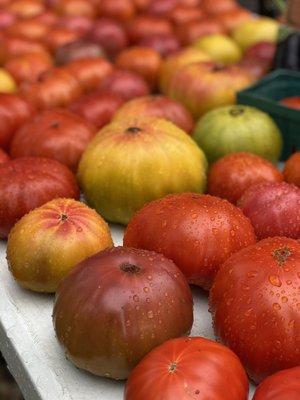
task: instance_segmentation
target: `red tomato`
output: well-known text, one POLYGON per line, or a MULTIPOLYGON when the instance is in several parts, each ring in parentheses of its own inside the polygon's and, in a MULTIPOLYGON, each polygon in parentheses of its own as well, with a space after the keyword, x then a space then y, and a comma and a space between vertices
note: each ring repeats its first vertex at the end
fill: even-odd
POLYGON ((129 223, 125 232, 124 245, 131 247, 153 250, 173 260, 185 275, 189 282, 201 286, 205 289, 209 289, 220 266, 230 255, 238 250, 255 242, 255 236, 250 221, 234 206, 228 202, 212 196, 186 193, 177 195, 171 195, 159 200, 151 202, 136 213, 129 223))
POLYGON ((285 165, 283 173, 285 181, 289 183, 295 184, 296 186, 300 187, 300 151, 295 153, 287 160, 287 161, 285 165))
POLYGON ((41 53, 39 52, 46 53, 46 47, 42 44, 36 41, 26 39, 17 37, 6 37, 0 40, 0 62, 3 63, 14 57, 30 53, 41 53))
POLYGON ((239 201, 238 204, 242 211, 251 221, 256 234, 259 239, 276 236, 284 236, 294 238, 300 238, 300 189, 297 187, 284 182, 279 183, 263 183, 251 186, 244 194, 239 201))
POLYGON ((66 66, 67 71, 71 73, 79 82, 83 91, 89 91, 100 85, 105 78, 113 71, 113 67, 108 61, 101 57, 95 58, 87 58, 81 59, 68 63, 66 66))
POLYGON ((45 38, 49 31, 50 27, 46 24, 37 20, 26 19, 24 20, 18 20, 7 29, 7 33, 12 36, 24 38, 30 40, 34 40, 41 41, 45 38))
POLYGON ((47 52, 41 53, 31 53, 22 55, 9 60, 5 65, 5 69, 11 74, 17 83, 28 82, 36 82, 41 74, 46 72, 53 66, 53 62, 51 57, 47 52))
POLYGON ((62 107, 66 106, 79 97, 82 92, 79 82, 74 76, 65 69, 56 68, 41 75, 37 83, 29 84, 25 84, 21 87, 21 91, 26 99, 36 106, 36 108, 40 109, 62 107))
POLYGON ((282 104, 290 108, 297 109, 295 110, 300 110, 300 96, 294 96, 292 97, 288 97, 281 100, 281 104, 282 104))
POLYGON ((11 144, 11 148, 10 153, 13 158, 26 157, 30 156, 52 158, 60 162, 76 172, 78 163, 85 148, 96 132, 95 128, 82 118, 66 110, 46 110, 34 118, 23 125, 16 133, 11 144))
POLYGON ((193 305, 191 291, 183 275, 171 260, 153 252, 117 247, 102 251, 83 261, 69 274, 58 289, 53 315, 54 324, 57 336, 69 357, 77 366, 98 375, 118 379, 125 379, 133 367, 152 349, 169 339, 188 334, 193 322, 193 305))
POLYGON ((242 153, 232 153, 220 159, 211 166, 208 178, 208 192, 212 195, 227 199, 234 204, 239 200, 247 188, 254 184, 264 182, 279 182, 283 181, 283 174, 277 170, 273 164, 258 156, 250 153, 242 153))
POLYGON ((78 39, 81 35, 73 30, 62 27, 53 27, 45 39, 45 43, 51 51, 55 51, 60 47, 67 44, 72 42, 78 39))
POLYGON ((265 239, 234 254, 222 265, 217 275, 210 293, 210 307, 212 314, 215 334, 239 356, 250 376, 257 384, 269 375, 286 368, 290 368, 299 365, 300 357, 300 315, 299 311, 300 243, 293 239, 276 237, 265 239))
POLYGON ((97 10, 95 6, 92 2, 85 0, 60 0, 56 8, 59 14, 65 15, 78 16, 83 16, 87 17, 92 18, 96 17, 97 13, 97 10))
POLYGON ((0 145, 4 150, 8 149, 11 141, 16 130, 24 123, 33 116, 34 110, 30 103, 17 94, 5 94, 1 93, 0 96, 0 145))
POLYGON ((93 92, 81 97, 76 101, 69 106, 69 110, 76 114, 81 116, 94 125, 100 129, 111 121, 115 113, 122 105, 124 101, 121 97, 116 95, 112 93, 106 93, 93 92))
POLYGON ((28 18, 36 16, 43 12, 45 8, 44 3, 39 0, 14 0, 9 2, 11 3, 5 8, 22 19, 23 18, 28 18))
POLYGON ((125 103, 118 111, 114 117, 120 120, 128 116, 145 115, 145 116, 163 118, 172 122, 187 133, 191 133, 194 126, 193 117, 187 109, 181 103, 162 95, 155 95, 151 96, 144 96, 133 99, 125 103))
POLYGON ((79 195, 79 190, 74 176, 68 168, 55 160, 35 157, 23 157, 0 165, 0 238, 6 238, 14 224, 24 215, 33 209, 40 206, 53 199, 61 197, 78 199, 79 195))
POLYGON ((134 18, 128 25, 127 29, 129 37, 132 43, 137 43, 145 37, 150 35, 165 34, 169 35, 173 33, 173 28, 171 22, 164 18, 154 16, 150 15, 145 15, 141 14, 134 18))
POLYGON ((133 72, 124 70, 115 70, 103 80, 99 86, 99 90, 103 93, 111 93, 116 95, 127 101, 133 98, 148 95, 150 91, 149 87, 145 80, 139 75, 133 72))
POLYGON ((178 39, 180 40, 181 44, 187 46, 191 44, 196 40, 204 36, 212 34, 222 34, 226 32, 224 27, 222 25, 217 19, 213 18, 206 18, 199 21, 192 21, 179 25, 176 30, 178 39))
POLYGON ((237 356, 225 346, 210 340, 200 337, 171 339, 153 350, 134 368, 127 381, 124 400, 172 400, 176 399, 185 400, 199 399, 226 400, 246 400, 248 396, 248 381, 244 369, 237 356))
POLYGON ((129 47, 121 51, 115 60, 115 63, 118 68, 131 71, 136 73, 143 77, 148 83, 152 88, 156 87, 159 75, 162 59, 159 53, 155 50, 148 47, 136 46, 132 46, 134 47, 129 47))
POLYGON ((260 384, 257 389, 253 398, 253 400, 300 400, 300 366, 297 367, 281 371, 269 377, 260 384))
POLYGON ((135 7, 133 1, 134 0, 101 0, 101 1, 99 5, 99 11, 101 16, 112 18, 120 21, 125 22, 129 20, 134 16, 135 12, 135 7))
POLYGON ((7 153, 5 153, 0 147, 0 164, 2 164, 8 161, 9 159, 9 157, 7 153))
POLYGON ((204 11, 210 14, 217 14, 230 11, 232 12, 233 11, 237 8, 237 4, 236 0, 213 0, 215 1, 209 0, 201 0, 201 5, 204 11))

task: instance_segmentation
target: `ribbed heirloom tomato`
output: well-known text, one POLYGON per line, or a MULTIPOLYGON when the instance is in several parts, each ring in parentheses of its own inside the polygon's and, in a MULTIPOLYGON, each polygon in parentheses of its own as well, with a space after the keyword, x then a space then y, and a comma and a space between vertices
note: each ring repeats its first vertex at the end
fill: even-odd
POLYGON ((175 400, 246 400, 248 396, 248 381, 244 369, 237 356, 225 346, 210 340, 200 337, 171 339, 150 352, 137 366, 130 375, 126 386, 124 400, 175 400))
POLYGON ((205 289, 209 289, 220 266, 231 254, 255 242, 254 230, 249 220, 233 205, 226 201, 213 196, 190 193, 171 195, 150 203, 145 206, 133 216, 125 232, 124 245, 156 251, 173 260, 185 275, 189 282, 200 286, 205 289))
POLYGON ((252 400, 300 400, 300 366, 297 367, 280 371, 264 380, 258 387, 252 400))
POLYGON ((221 267, 217 275, 210 293, 210 308, 212 312, 215 334, 239 356, 249 375, 257 384, 269 375, 286 368, 290 368, 300 365, 300 314, 299 310, 300 300, 299 284, 300 272, 300 242, 293 239, 281 237, 265 239, 240 251, 229 258, 221 267))

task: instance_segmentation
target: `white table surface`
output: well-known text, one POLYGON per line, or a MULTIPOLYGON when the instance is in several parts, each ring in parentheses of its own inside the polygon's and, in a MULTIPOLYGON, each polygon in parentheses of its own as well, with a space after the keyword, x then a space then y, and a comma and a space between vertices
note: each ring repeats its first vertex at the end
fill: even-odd
MULTIPOLYGON (((0 245, 0 349, 8 364, 9 369, 15 378, 21 389, 26 400, 121 400, 123 396, 123 383, 100 378, 76 369, 72 364, 65 359, 64 355, 55 338, 51 317, 53 301, 53 296, 38 294, 23 290, 15 283, 10 274, 7 267, 5 252, 6 245, 4 241, 0 245)), ((213 332, 211 326, 211 318, 208 312, 207 295, 198 288, 193 288, 194 300, 194 316, 195 320, 192 335, 213 338, 213 332)), ((118 226, 112 226, 112 232, 115 245, 121 245, 123 229, 118 226)), ((249 400, 253 394, 253 386, 251 386, 249 400)))

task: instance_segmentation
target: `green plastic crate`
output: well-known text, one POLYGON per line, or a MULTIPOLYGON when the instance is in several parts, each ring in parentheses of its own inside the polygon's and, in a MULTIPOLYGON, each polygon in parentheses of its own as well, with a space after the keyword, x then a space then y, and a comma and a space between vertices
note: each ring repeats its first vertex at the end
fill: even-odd
POLYGON ((266 112, 275 120, 283 135, 284 145, 281 160, 285 160, 294 152, 300 150, 300 111, 283 106, 279 102, 282 98, 293 96, 300 96, 300 72, 280 69, 267 75, 254 85, 238 93, 237 99, 239 104, 249 105, 260 109, 266 112))

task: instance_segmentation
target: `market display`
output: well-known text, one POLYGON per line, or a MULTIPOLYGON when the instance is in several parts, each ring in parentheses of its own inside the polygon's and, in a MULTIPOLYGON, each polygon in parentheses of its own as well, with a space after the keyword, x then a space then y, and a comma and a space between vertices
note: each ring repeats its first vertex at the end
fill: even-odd
POLYGON ((275 19, 254 14, 232 0, 0 0, 0 238, 7 241, 6 255, 10 275, 26 293, 41 292, 43 297, 55 292, 52 332, 68 360, 77 367, 95 375, 97 379, 127 380, 124 390, 124 400, 248 400, 250 379, 259 385, 252 400, 300 400, 300 334, 300 162, 299 139, 294 128, 299 120, 300 75, 294 71, 279 88, 263 87, 258 95, 237 103, 241 93, 260 85, 264 76, 277 66, 297 69, 298 61, 286 51, 298 42, 299 32, 291 32, 278 43, 285 16, 275 19), (196 285, 208 300, 216 341, 201 337, 190 337, 195 313, 190 285, 196 285), (112 223, 124 225, 123 246, 115 247, 112 239, 115 227, 112 223))

